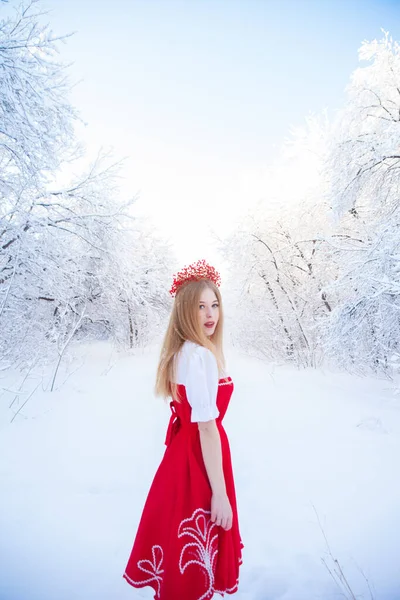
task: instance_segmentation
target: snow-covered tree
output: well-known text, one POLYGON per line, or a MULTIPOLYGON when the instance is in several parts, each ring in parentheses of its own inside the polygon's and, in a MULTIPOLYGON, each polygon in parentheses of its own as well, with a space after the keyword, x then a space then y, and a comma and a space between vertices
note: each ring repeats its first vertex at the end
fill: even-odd
POLYGON ((324 119, 308 119, 306 129, 295 131, 291 142, 287 143, 278 163, 270 170, 269 186, 263 199, 226 243, 224 247, 225 256, 232 262, 232 287, 235 291, 235 341, 250 350, 274 360, 289 360, 301 365, 315 364, 321 359, 357 372, 375 371, 391 374, 394 366, 400 363, 400 222, 399 185, 400 163, 400 46, 385 33, 382 40, 362 43, 359 59, 368 61, 368 65, 356 70, 348 87, 348 100, 331 125, 324 119))
POLYGON ((126 201, 120 200, 117 180, 119 165, 111 162, 110 157, 101 156, 88 168, 65 184, 66 172, 72 172, 74 158, 84 161, 83 152, 75 140, 74 122, 78 117, 68 98, 69 87, 65 67, 56 60, 60 38, 55 38, 47 26, 39 26, 38 3, 33 1, 18 8, 0 23, 0 357, 5 363, 25 365, 54 356, 55 349, 60 359, 71 340, 90 335, 111 337, 125 346, 144 345, 157 331, 157 326, 168 306, 166 275, 171 253, 165 243, 154 235, 147 224, 135 215, 135 198, 126 201))
POLYGON ((248 350, 272 360, 288 360, 303 366, 317 364, 322 358, 318 329, 319 315, 329 312, 331 308, 323 287, 329 275, 321 250, 328 229, 327 208, 324 202, 324 179, 321 173, 325 148, 325 141, 329 128, 326 118, 309 118, 305 127, 294 131, 291 140, 286 143, 278 163, 269 170, 269 187, 264 197, 243 221, 238 229, 224 244, 223 253, 232 266, 230 276, 230 287, 234 290, 235 322, 241 324, 234 329, 235 342, 248 350))
POLYGON ((348 101, 336 120, 327 164, 331 181, 331 206, 337 215, 343 243, 335 251, 335 257, 340 270, 337 279, 329 288, 336 298, 336 307, 328 324, 330 353, 341 365, 364 372, 371 369, 391 373, 392 358, 400 352, 400 221, 399 186, 400 166, 400 46, 385 33, 382 40, 362 43, 359 53, 360 59, 368 61, 368 65, 356 70, 348 87, 348 101))

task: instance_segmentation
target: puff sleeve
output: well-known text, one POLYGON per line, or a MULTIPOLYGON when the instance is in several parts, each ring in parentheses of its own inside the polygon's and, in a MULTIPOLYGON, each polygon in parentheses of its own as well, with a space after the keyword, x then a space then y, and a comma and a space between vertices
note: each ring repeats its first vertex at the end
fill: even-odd
POLYGON ((218 389, 219 375, 216 358, 210 350, 199 345, 191 355, 188 361, 186 379, 186 395, 189 403, 192 409, 191 414, 191 422, 204 422, 212 420, 218 417, 219 413, 216 402, 218 389))

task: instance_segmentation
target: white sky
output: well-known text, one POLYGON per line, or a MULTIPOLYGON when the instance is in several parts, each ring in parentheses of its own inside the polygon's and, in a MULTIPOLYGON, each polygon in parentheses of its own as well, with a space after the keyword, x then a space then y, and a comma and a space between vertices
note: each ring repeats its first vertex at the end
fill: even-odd
POLYGON ((139 208, 152 216, 159 230, 172 238, 178 258, 184 264, 203 257, 220 261, 208 236, 210 227, 222 236, 229 232, 248 206, 265 195, 268 185, 264 169, 274 158, 291 125, 299 125, 309 112, 318 112, 327 107, 332 112, 342 104, 344 87, 357 63, 357 49, 364 38, 381 37, 380 26, 390 30, 394 37, 400 37, 398 3, 387 0, 350 0, 345 2, 309 0, 114 0, 43 0, 43 6, 51 11, 47 17, 56 33, 77 32, 62 48, 61 58, 73 64, 70 69, 71 80, 78 83, 72 92, 72 100, 86 122, 84 137, 90 150, 113 147, 116 157, 127 157, 123 194, 140 194, 139 208))

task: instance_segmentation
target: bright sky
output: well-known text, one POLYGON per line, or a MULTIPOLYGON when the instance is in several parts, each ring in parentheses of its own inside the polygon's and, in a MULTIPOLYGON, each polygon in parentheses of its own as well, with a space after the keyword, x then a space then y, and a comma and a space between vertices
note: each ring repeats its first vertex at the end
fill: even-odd
POLYGON ((327 108, 331 115, 343 104, 345 86, 358 62, 357 52, 362 40, 383 37, 380 28, 388 29, 395 39, 400 39, 400 3, 395 0, 77 0, 43 0, 43 6, 51 10, 48 19, 56 33, 77 32, 62 49, 62 58, 73 63, 70 72, 73 81, 78 81, 71 98, 87 124, 84 135, 90 149, 113 146, 116 157, 127 157, 123 190, 126 195, 140 194, 138 207, 152 216, 160 232, 171 237, 179 260, 184 264, 203 257, 216 261, 216 253, 209 236, 210 228, 222 236, 231 231, 236 221, 249 205, 264 195, 268 185, 265 173, 292 125, 300 125, 307 114, 327 108))

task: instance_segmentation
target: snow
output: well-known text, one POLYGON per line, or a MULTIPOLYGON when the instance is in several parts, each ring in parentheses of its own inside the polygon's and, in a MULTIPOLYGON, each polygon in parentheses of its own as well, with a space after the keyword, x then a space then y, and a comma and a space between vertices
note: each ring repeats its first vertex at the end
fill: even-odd
MULTIPOLYGON (((224 423, 230 439, 237 491, 241 532, 245 546, 237 600, 300 600, 344 598, 321 559, 333 570, 323 533, 357 598, 371 598, 366 577, 376 600, 400 599, 400 578, 397 558, 400 553, 400 485, 398 475, 400 448, 400 399, 393 394, 390 382, 310 369, 300 371, 287 367, 275 367, 227 348, 226 353, 235 389, 224 423)), ((74 347, 74 357, 57 376, 55 392, 46 391, 52 372, 43 373, 43 382, 11 424, 11 418, 40 380, 29 377, 18 400, 9 408, 22 377, 13 371, 0 372, 0 480, 1 498, 0 521, 0 600, 117 600, 154 597, 150 589, 134 590, 122 578, 148 489, 163 453, 169 406, 152 395, 159 347, 117 353, 107 342, 74 347)))

